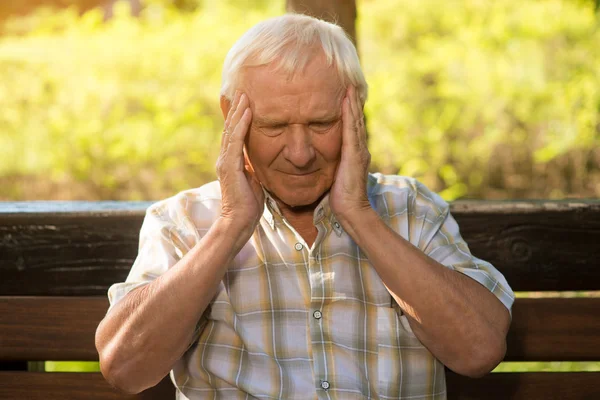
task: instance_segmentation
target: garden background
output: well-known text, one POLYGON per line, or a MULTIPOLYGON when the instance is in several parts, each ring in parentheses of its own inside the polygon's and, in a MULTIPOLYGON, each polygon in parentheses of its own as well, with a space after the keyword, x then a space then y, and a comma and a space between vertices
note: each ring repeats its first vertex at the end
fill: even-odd
MULTIPOLYGON (((366 112, 373 171, 414 176, 448 199, 600 198, 600 19, 596 0, 357 0, 356 34, 361 60, 370 86, 366 112)), ((25 12, 12 2, 0 4, 0 200, 156 200, 215 179, 214 168, 223 121, 218 104, 221 67, 226 52, 243 32, 260 20, 285 12, 285 1, 199 0, 145 0, 117 3, 111 8, 91 8, 91 0, 76 2, 54 0, 63 7, 41 7, 25 12), (68 3, 85 4, 86 13, 76 6, 64 7, 68 3), (133 15, 129 4, 140 4, 133 15)), ((498 369, 551 369, 600 370, 598 363, 513 363, 498 369)), ((72 368, 72 364, 46 363, 46 369, 72 368)), ((97 364, 77 364, 73 368, 97 369, 97 364)))

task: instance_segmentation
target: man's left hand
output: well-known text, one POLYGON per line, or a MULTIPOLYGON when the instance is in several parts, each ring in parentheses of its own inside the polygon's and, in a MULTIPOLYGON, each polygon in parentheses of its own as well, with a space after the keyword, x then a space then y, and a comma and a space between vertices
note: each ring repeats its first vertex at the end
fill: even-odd
POLYGON ((350 85, 346 91, 346 95, 342 103, 342 141, 341 160, 337 170, 335 180, 332 186, 330 196, 330 206, 337 219, 343 223, 347 220, 358 215, 362 212, 371 209, 367 194, 367 177, 371 156, 367 148, 365 127, 361 101, 355 87, 350 85))

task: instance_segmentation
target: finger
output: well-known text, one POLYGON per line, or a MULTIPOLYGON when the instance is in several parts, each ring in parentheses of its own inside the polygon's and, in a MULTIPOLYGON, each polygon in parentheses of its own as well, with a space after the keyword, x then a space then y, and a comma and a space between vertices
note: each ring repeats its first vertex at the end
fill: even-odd
POLYGON ((342 134, 342 146, 348 148, 355 148, 358 146, 358 142, 355 125, 356 121, 355 117, 352 112, 350 101, 350 96, 346 96, 343 101, 342 106, 342 121, 343 125, 342 134))
POLYGON ((231 117, 237 108, 242 92, 238 90, 236 90, 233 101, 232 102, 225 121, 225 126, 226 130, 230 125, 231 119, 231 117))
POLYGON ((221 144, 220 149, 222 154, 223 153, 227 146, 228 138, 228 134, 226 133, 228 128, 227 129, 227 125, 225 125, 223 132, 222 130, 221 139, 221 144))
POLYGON ((361 113, 359 104, 360 100, 358 99, 358 95, 356 89, 352 84, 350 88, 349 98, 352 112, 357 122, 360 120, 361 113))
POLYGON ((362 104, 358 92, 352 84, 349 92, 349 96, 352 113, 354 117, 354 130, 357 140, 357 146, 362 147, 366 147, 366 132, 364 124, 364 116, 362 110, 362 104))
POLYGON ((360 99, 358 92, 354 86, 351 86, 351 92, 349 97, 350 99, 350 103, 353 115, 355 119, 355 123, 357 134, 361 134, 363 129, 363 116, 361 104, 360 99))
POLYGON ((233 158, 228 161, 234 165, 239 166, 240 170, 244 168, 244 157, 243 153, 244 141, 250 126, 252 115, 250 108, 246 107, 244 111, 230 136, 229 143, 227 150, 227 158, 233 158))
POLYGON ((358 135, 360 136, 358 137, 360 144, 366 148, 367 143, 366 140, 366 133, 365 120, 363 108, 363 104, 360 98, 360 95, 356 87, 354 87, 355 99, 355 103, 357 112, 356 116, 359 130, 358 135))
POLYGON ((360 94, 357 88, 355 86, 354 88, 355 98, 356 102, 355 103, 357 108, 358 114, 361 118, 361 120, 364 115, 363 108, 363 104, 361 98, 360 99, 360 94))
POLYGON ((226 127, 222 140, 222 150, 226 151, 231 141, 231 137, 244 111, 248 104, 247 96, 244 93, 240 92, 238 101, 235 109, 231 114, 230 118, 229 123, 226 127))
POLYGON ((221 137, 221 144, 220 149, 222 154, 224 152, 228 144, 229 139, 228 134, 231 129, 230 125, 232 116, 237 108, 238 106, 239 100, 241 96, 241 91, 236 90, 233 101, 230 105, 230 107, 224 123, 224 128, 221 137))
POLYGON ((228 131, 230 135, 230 139, 238 124, 243 114, 248 106, 248 99, 245 93, 241 93, 239 101, 235 111, 232 115, 230 122, 228 131))
POLYGON ((356 119, 356 115, 354 115, 354 111, 351 102, 352 104, 353 95, 352 91, 353 87, 351 84, 350 86, 348 86, 344 100, 344 102, 348 102, 348 110, 353 120, 356 119))

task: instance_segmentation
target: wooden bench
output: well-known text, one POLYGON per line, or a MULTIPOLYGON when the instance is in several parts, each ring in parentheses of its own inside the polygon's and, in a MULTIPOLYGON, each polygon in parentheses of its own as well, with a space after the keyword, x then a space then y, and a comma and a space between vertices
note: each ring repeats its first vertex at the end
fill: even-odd
MULTIPOLYGON (((147 203, 66 203, 0 203, 0 399, 166 399, 174 397, 174 390, 167 377, 160 385, 137 396, 123 394, 111 388, 99 373, 51 373, 26 371, 26 362, 47 360, 98 361, 94 345, 94 332, 107 308, 106 290, 114 282, 124 280, 137 252, 138 233, 147 203)), ((452 205, 452 212, 460 224, 463 235, 475 255, 490 261, 502 271, 515 291, 600 291, 600 201, 541 202, 458 202, 452 205)), ((513 321, 508 340, 507 361, 600 361, 600 298, 518 298, 513 309, 513 321)), ((449 399, 600 399, 600 372, 564 372, 494 373, 476 381, 447 372, 449 399)))

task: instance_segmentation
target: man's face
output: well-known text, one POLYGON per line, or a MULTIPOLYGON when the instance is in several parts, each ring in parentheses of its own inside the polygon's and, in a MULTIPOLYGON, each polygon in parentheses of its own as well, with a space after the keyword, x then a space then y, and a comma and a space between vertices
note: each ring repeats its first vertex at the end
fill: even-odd
POLYGON ((334 69, 328 66, 323 56, 315 55, 305 69, 291 77, 282 72, 276 72, 272 66, 266 66, 247 68, 242 72, 240 88, 249 98, 252 112, 252 124, 246 139, 246 148, 249 159, 259 180, 268 191, 286 205, 291 207, 311 205, 319 200, 332 186, 341 154, 342 134, 341 104, 345 92, 334 69))

